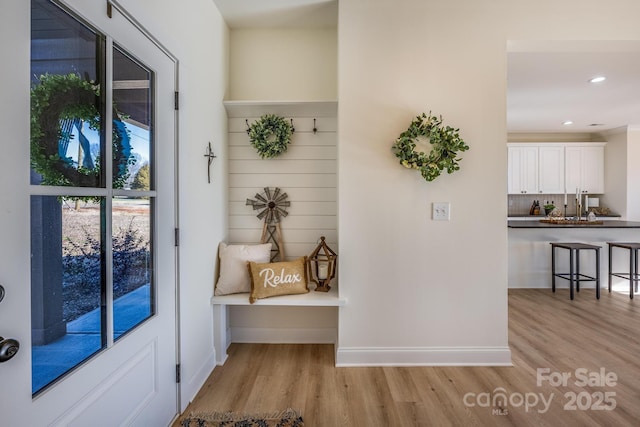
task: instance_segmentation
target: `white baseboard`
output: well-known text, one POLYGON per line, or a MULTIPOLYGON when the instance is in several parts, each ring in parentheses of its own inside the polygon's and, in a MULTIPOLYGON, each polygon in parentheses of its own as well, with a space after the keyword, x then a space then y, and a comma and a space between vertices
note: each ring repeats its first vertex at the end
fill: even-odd
POLYGON ((337 349, 336 360, 336 366, 340 367, 357 366, 512 366, 511 353, 509 347, 440 347, 410 348, 406 347, 396 348, 388 347, 376 348, 364 347, 346 348, 342 347, 337 349))
POLYGON ((230 342, 243 343, 294 343, 298 344, 325 343, 335 344, 337 340, 337 328, 302 328, 298 329, 294 328, 250 328, 232 327, 230 333, 230 342))

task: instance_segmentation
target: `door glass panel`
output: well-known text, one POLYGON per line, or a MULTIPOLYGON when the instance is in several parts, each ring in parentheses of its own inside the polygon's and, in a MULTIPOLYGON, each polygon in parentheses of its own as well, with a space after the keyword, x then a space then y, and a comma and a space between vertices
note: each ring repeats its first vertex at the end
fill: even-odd
POLYGON ((50 2, 43 0, 32 0, 31 61, 31 184, 66 186, 95 187, 104 186, 103 172, 100 168, 100 160, 103 156, 102 131, 101 118, 103 114, 99 94, 102 75, 99 66, 99 52, 104 50, 104 39, 93 31, 50 2))
POLYGON ((148 198, 132 198, 118 197, 113 199, 113 214, 112 219, 113 239, 113 261, 114 339, 118 338, 154 314, 154 305, 152 253, 152 204, 148 198))
POLYGON ((104 198, 96 198, 82 201, 55 196, 31 196, 31 249, 32 331, 32 390, 34 394, 69 371, 106 345, 104 326, 105 307, 102 303, 104 292, 104 221, 104 198))
POLYGON ((114 110, 114 128, 120 129, 121 134, 123 155, 119 155, 114 149, 114 187, 146 191, 151 189, 150 169, 152 148, 151 141, 151 134, 152 104, 151 100, 152 86, 152 73, 137 61, 132 58, 120 47, 114 45, 113 54, 113 88, 114 110), (116 169, 120 161, 120 169, 116 169))

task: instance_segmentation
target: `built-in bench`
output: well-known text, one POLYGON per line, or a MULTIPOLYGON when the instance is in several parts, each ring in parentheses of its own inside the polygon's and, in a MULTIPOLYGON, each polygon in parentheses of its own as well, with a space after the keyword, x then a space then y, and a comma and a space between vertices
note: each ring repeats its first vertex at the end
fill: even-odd
POLYGON ((214 335, 214 343, 216 351, 216 363, 220 365, 224 363, 227 357, 226 350, 230 343, 228 324, 228 306, 265 306, 312 307, 340 307, 346 305, 346 299, 340 297, 337 288, 333 287, 329 292, 321 292, 311 291, 305 294, 279 296, 257 300, 254 304, 249 304, 249 293, 244 293, 220 296, 212 296, 211 303, 213 307, 214 335))

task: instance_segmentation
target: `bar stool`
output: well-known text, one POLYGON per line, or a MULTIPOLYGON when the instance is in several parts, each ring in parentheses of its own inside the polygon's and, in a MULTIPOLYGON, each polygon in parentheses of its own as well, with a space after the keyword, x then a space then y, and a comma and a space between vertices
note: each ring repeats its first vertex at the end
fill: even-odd
POLYGON ((552 291, 555 292, 556 285, 555 281, 557 277, 569 280, 570 286, 570 299, 574 300, 574 281, 576 290, 580 291, 580 282, 589 281, 595 281, 596 287, 596 298, 600 299, 600 246, 582 243, 571 243, 551 242, 552 252, 551 256, 552 266, 552 291), (595 277, 586 275, 580 273, 580 250, 593 250, 595 253, 596 269, 595 277), (560 248, 569 250, 569 273, 556 273, 555 262, 555 252, 556 248, 560 248))
POLYGON ((607 242, 608 246, 608 261, 609 265, 608 286, 609 293, 611 292, 612 286, 612 277, 614 276, 629 280, 630 284, 630 299, 634 299, 634 290, 638 293, 638 282, 640 278, 638 271, 638 251, 640 248, 640 243, 607 242), (612 255, 614 246, 615 247, 629 250, 629 273, 612 273, 612 255))

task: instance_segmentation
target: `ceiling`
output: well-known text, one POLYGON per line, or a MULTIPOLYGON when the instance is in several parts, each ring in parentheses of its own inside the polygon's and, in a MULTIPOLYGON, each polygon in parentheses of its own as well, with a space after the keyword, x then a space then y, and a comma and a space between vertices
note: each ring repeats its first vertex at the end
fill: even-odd
POLYGON ((336 27, 338 15, 338 0, 213 0, 217 6, 229 27, 233 29, 244 28, 260 28, 265 27, 288 28, 313 28, 336 27))
MULTIPOLYGON (((508 46, 507 126, 508 133, 598 133, 630 125, 640 125, 640 43, 635 41, 509 41, 508 46), (599 75, 607 76, 607 80, 597 84, 589 83, 588 79, 599 75), (562 125, 566 121, 572 121, 573 125, 562 125)), ((313 28, 337 26, 338 0, 214 0, 230 28, 313 28)))
POLYGON ((623 126, 640 124, 640 44, 632 41, 590 41, 561 42, 548 41, 527 43, 523 42, 512 44, 508 57, 507 125, 509 133, 535 132, 572 133, 598 133, 623 126), (602 75, 608 79, 601 83, 589 83, 590 78, 602 75), (562 125, 567 120, 573 121, 573 125, 562 125))

